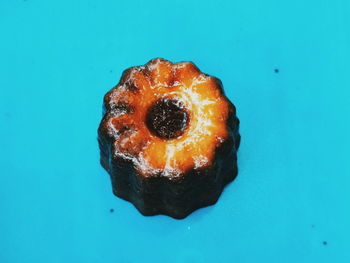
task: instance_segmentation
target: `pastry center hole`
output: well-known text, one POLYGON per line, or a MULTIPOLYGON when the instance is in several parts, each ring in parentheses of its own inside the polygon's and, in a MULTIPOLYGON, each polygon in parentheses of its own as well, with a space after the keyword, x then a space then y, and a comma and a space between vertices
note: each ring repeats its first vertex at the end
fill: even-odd
POLYGON ((189 116, 184 105, 180 101, 173 99, 167 99, 169 98, 156 101, 149 109, 146 116, 146 124, 150 131, 157 136, 161 138, 168 139, 172 139, 178 137, 182 135, 188 124, 189 116))

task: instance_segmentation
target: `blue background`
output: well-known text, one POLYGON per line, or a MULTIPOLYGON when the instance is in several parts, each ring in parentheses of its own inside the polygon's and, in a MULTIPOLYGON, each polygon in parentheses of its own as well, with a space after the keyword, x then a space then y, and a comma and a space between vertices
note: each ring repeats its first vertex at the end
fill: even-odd
POLYGON ((0 263, 35 262, 296 262, 350 262, 350 162, 349 158, 350 106, 350 51, 350 2, 346 0, 242 1, 78 1, 0 0, 0 7, 0 206, 0 263), (118 82, 122 70, 130 66, 143 64, 155 56, 175 61, 193 60, 201 70, 222 79, 228 97, 236 104, 241 124, 242 143, 239 152, 239 177, 228 186, 215 206, 198 210, 182 221, 163 216, 143 217, 131 204, 113 196, 109 177, 99 164, 99 153, 96 139, 103 95, 118 82))

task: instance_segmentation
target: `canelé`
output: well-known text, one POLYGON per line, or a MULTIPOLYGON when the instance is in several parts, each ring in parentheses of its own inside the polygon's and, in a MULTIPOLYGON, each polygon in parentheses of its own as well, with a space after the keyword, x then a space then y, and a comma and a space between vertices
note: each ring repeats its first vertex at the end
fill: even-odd
POLYGON ((225 185, 237 176, 237 151, 240 143, 239 124, 235 107, 224 94, 223 86, 219 79, 203 73, 191 62, 172 63, 160 58, 149 61, 146 65, 133 67, 124 71, 118 84, 104 96, 103 117, 98 130, 98 138, 100 150, 100 162, 110 175, 114 194, 133 203, 140 212, 145 215, 165 214, 178 219, 183 218, 198 208, 214 204, 219 197, 225 185))

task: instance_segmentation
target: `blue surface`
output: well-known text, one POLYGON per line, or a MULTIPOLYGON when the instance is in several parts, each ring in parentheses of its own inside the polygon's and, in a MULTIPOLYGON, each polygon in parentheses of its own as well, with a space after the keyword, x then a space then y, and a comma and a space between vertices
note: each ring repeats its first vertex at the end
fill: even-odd
POLYGON ((0 166, 0 263, 35 262, 322 262, 350 262, 350 140, 350 82, 349 78, 350 44, 350 2, 346 0, 244 1, 144 1, 78 1, 0 0, 0 166), (192 60, 202 71, 222 78, 228 97, 236 104, 241 122, 242 143, 239 153, 239 177, 228 186, 215 206, 199 210, 182 221, 164 216, 144 217, 130 204, 113 196, 107 173, 100 167, 96 133, 101 116, 101 106, 103 94, 118 82, 122 70, 130 66, 143 64, 155 57, 163 57, 173 61, 192 60))

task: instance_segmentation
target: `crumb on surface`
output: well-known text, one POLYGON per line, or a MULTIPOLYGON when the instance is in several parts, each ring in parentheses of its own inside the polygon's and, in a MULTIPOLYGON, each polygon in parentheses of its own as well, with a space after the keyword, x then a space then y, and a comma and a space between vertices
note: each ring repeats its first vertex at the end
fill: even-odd
POLYGON ((113 213, 114 211, 115 210, 111 208, 110 211, 110 213, 113 213))
POLYGON ((275 73, 279 73, 279 69, 276 68, 274 71, 275 73))
POLYGON ((327 241, 323 241, 322 243, 323 245, 327 245, 329 243, 327 241))

